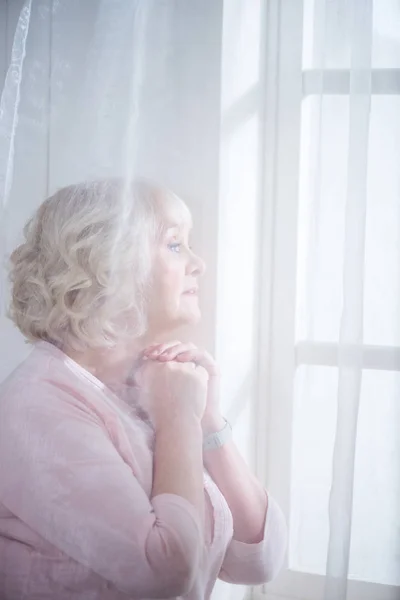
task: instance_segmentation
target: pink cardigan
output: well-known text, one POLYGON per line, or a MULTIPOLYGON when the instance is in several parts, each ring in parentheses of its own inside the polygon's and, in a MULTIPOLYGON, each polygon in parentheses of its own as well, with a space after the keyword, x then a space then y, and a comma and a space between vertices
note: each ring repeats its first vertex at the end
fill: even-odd
POLYGON ((205 531, 201 529, 196 509, 184 498, 171 494, 161 494, 151 500, 153 431, 132 403, 128 404, 99 381, 51 344, 40 342, 25 360, 0 387, 0 596, 2 600, 115 600, 182 597, 191 600, 204 600, 209 598, 217 577, 231 583, 260 584, 273 578, 281 567, 286 545, 286 525, 280 509, 270 496, 266 519, 264 540, 257 544, 245 544, 233 539, 232 515, 222 494, 206 472, 204 478, 206 516, 205 531), (188 579, 185 564, 198 565, 188 579))

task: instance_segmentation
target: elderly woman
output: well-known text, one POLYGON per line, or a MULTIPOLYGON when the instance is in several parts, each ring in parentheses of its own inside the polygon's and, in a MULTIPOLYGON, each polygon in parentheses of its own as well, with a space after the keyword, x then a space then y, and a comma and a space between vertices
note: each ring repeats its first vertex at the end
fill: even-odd
POLYGON ((25 241, 11 256, 12 319, 25 337, 34 344, 32 353, 0 387, 0 595, 2 599, 112 600, 184 597, 191 600, 209 599, 217 578, 231 583, 258 584, 271 580, 281 568, 286 544, 285 521, 278 506, 249 470, 231 438, 229 425, 221 415, 218 402, 218 372, 213 358, 193 345, 175 341, 173 333, 178 327, 196 323, 200 316, 198 301, 198 280, 205 266, 190 246, 191 217, 185 204, 173 194, 141 181, 129 185, 115 179, 69 186, 45 201, 25 229, 25 241))

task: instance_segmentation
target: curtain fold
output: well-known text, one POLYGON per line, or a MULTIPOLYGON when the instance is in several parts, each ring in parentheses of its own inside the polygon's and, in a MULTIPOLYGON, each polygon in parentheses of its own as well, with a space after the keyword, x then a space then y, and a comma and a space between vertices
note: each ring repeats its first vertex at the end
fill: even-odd
MULTIPOLYGON (((354 476, 358 416, 361 390, 362 367, 364 275, 367 197, 368 155, 371 97, 372 14, 372 0, 362 0, 357 2, 352 2, 348 17, 350 64, 349 116, 344 248, 342 312, 340 322, 338 360, 337 419, 333 461, 332 484, 330 496, 329 513, 330 532, 328 547, 325 594, 325 600, 346 599, 350 551, 354 476), (348 345, 353 347, 352 366, 348 365, 348 345)), ((345 4, 336 3, 336 10, 346 10, 345 4)), ((329 27, 329 10, 325 16, 329 27)))
MULTIPOLYGON (((0 255, 3 263, 7 247, 7 236, 6 221, 7 207, 11 190, 13 177, 16 133, 18 124, 21 95, 21 85, 26 54, 27 39, 29 31, 31 16, 32 0, 27 0, 22 8, 13 38, 10 64, 7 68, 0 101, 0 255)), ((6 284, 3 269, 1 269, 0 286, 0 315, 4 312, 5 306, 6 284)))

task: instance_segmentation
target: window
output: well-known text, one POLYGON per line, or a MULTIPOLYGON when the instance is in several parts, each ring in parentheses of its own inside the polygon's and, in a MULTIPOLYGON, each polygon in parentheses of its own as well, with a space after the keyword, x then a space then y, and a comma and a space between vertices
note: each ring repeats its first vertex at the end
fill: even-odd
POLYGON ((268 65, 266 103, 265 203, 275 204, 269 211, 273 240, 264 250, 264 269, 269 276, 264 295, 265 313, 260 345, 261 365, 269 364, 269 373, 260 373, 259 388, 259 421, 258 474, 264 473, 270 489, 290 516, 290 541, 288 571, 254 597, 315 600, 323 598, 329 535, 329 505, 338 409, 339 367, 361 365, 354 472, 349 570, 348 598, 380 600, 398 597, 400 584, 400 456, 398 442, 400 435, 400 280, 399 259, 400 237, 400 178, 398 172, 400 145, 400 5, 391 0, 373 2, 372 36, 366 19, 353 22, 353 2, 306 0, 296 3, 267 2, 268 65), (362 264, 353 263, 350 272, 360 273, 359 283, 352 283, 363 303, 357 308, 357 293, 350 297, 353 314, 360 318, 363 344, 349 345, 341 335, 346 307, 346 263, 354 261, 362 244, 362 264), (365 227, 350 213, 346 199, 362 180, 366 184, 365 227))

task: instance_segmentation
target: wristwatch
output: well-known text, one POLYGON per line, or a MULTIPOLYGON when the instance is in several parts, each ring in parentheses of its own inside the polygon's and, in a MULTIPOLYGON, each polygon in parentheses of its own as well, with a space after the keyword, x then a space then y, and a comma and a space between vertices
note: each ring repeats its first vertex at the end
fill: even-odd
POLYGON ((225 422, 223 429, 218 432, 208 434, 204 436, 203 441, 203 450, 207 451, 219 448, 222 446, 232 438, 232 428, 229 422, 224 418, 225 422))

